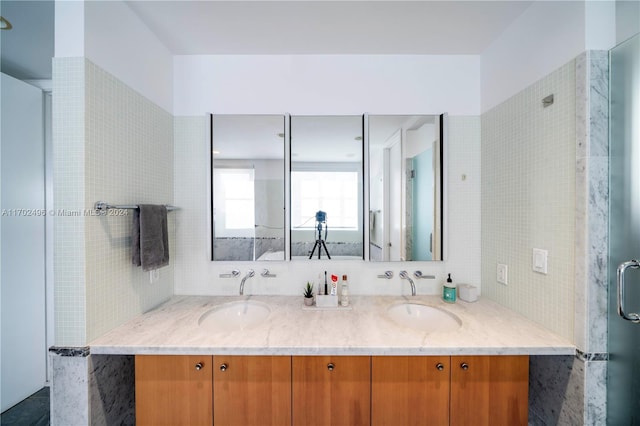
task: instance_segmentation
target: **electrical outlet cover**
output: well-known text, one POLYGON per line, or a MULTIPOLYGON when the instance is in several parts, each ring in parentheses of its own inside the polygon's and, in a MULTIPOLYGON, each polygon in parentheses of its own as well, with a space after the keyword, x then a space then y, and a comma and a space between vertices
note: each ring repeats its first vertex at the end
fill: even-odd
POLYGON ((547 260, 548 256, 548 251, 546 250, 534 248, 532 255, 532 271, 540 273, 547 274, 547 270, 548 262, 547 260))

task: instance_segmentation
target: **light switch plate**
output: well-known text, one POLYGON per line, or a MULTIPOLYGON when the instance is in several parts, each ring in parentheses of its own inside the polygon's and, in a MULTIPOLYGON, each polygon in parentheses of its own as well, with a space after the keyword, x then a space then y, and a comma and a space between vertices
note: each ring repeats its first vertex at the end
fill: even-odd
POLYGON ((548 251, 546 250, 534 248, 532 255, 532 267, 533 271, 538 273, 547 274, 547 268, 548 264, 547 259, 548 255, 548 251))
POLYGON ((498 262, 496 271, 497 275, 497 279, 498 283, 500 283, 506 285, 508 284, 508 266, 504 264, 499 264, 498 262))

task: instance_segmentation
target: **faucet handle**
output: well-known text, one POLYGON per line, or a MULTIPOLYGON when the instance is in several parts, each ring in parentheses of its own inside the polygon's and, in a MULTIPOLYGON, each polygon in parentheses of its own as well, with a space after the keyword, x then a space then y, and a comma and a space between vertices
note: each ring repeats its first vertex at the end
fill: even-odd
POLYGON ((399 272, 399 276, 404 279, 408 279, 409 277, 407 271, 404 270, 399 272))
POLYGON ((264 268, 261 274, 261 276, 269 278, 272 278, 278 276, 275 274, 271 274, 269 270, 270 269, 264 268))
POLYGON ((225 273, 219 274, 219 277, 222 278, 232 278, 237 277, 240 273, 240 271, 236 269, 235 269, 230 272, 232 273, 225 273))
POLYGON ((253 269, 249 269, 246 276, 248 277, 252 277, 256 274, 255 273, 253 269))
POLYGON ((378 278, 389 279, 391 279, 393 276, 393 272, 391 271, 385 271, 384 274, 380 275, 378 275, 378 278))
POLYGON ((423 273, 419 270, 418 270, 414 272, 414 277, 418 279, 435 279, 435 275, 423 275, 423 273))

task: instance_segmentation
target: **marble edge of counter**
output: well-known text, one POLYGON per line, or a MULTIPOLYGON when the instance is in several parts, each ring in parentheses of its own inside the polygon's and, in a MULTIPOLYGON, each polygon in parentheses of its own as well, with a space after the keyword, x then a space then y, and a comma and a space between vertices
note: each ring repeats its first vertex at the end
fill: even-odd
MULTIPOLYGON (((536 323, 492 301, 485 299, 481 302, 449 305, 452 311, 461 310, 458 314, 473 315, 470 311, 484 308, 517 316, 530 327, 549 335, 549 344, 519 344, 504 346, 487 344, 477 345, 454 345, 448 344, 431 346, 410 344, 406 345, 393 344, 388 346, 372 345, 351 345, 337 346, 329 344, 323 346, 297 345, 273 345, 268 347, 257 345, 241 345, 181 344, 170 343, 166 344, 134 344, 130 342, 119 344, 113 341, 113 335, 131 328, 137 328, 152 316, 162 311, 170 312, 176 308, 182 318, 192 318, 203 310, 239 298, 226 296, 174 296, 168 301, 147 313, 139 316, 96 339, 90 345, 90 353, 98 355, 142 355, 147 354, 184 355, 188 354, 199 355, 345 355, 504 355, 575 355, 576 346, 536 323)), ((406 300, 405 296, 361 296, 367 304, 390 303, 399 300, 406 300)), ((296 298, 291 296, 255 296, 256 299, 272 299, 285 302, 295 308, 296 298)), ((438 303, 436 297, 424 296, 412 300, 420 302, 438 303)))
POLYGON ((463 356, 484 355, 575 355, 575 346, 525 347, 471 347, 467 348, 463 347, 456 348, 446 347, 396 348, 371 348, 367 347, 359 348, 332 347, 316 348, 284 347, 280 348, 247 348, 211 347, 168 347, 100 346, 91 346, 91 355, 229 355, 295 356, 311 356, 315 355, 338 356, 358 355, 365 356, 426 356, 459 355, 463 356))

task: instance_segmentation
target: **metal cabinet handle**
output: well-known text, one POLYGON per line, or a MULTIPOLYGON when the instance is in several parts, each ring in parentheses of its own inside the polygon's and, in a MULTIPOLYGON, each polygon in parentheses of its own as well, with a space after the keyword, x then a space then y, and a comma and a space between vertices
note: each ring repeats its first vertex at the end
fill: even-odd
POLYGON ((444 369, 444 365, 441 363, 437 363, 436 365, 436 369, 439 371, 443 371, 444 369))
POLYGON ((327 368, 329 371, 333 371, 335 367, 336 366, 332 363, 328 363, 330 364, 327 364, 327 368))
POLYGON ((465 370, 465 371, 469 369, 469 365, 465 362, 464 362, 460 364, 461 369, 465 370))
POLYGON ((203 363, 202 362, 198 362, 195 366, 195 369, 199 371, 200 370, 204 367, 203 363))
POLYGON ((227 370, 228 366, 226 363, 224 363, 220 365, 219 369, 223 372, 227 370))
POLYGON ((640 267, 640 263, 636 260, 630 260, 619 265, 617 269, 617 296, 618 314, 623 318, 634 323, 640 323, 640 315, 637 313, 626 313, 624 305, 625 293, 625 288, 624 277, 625 273, 628 268, 637 269, 640 267))

